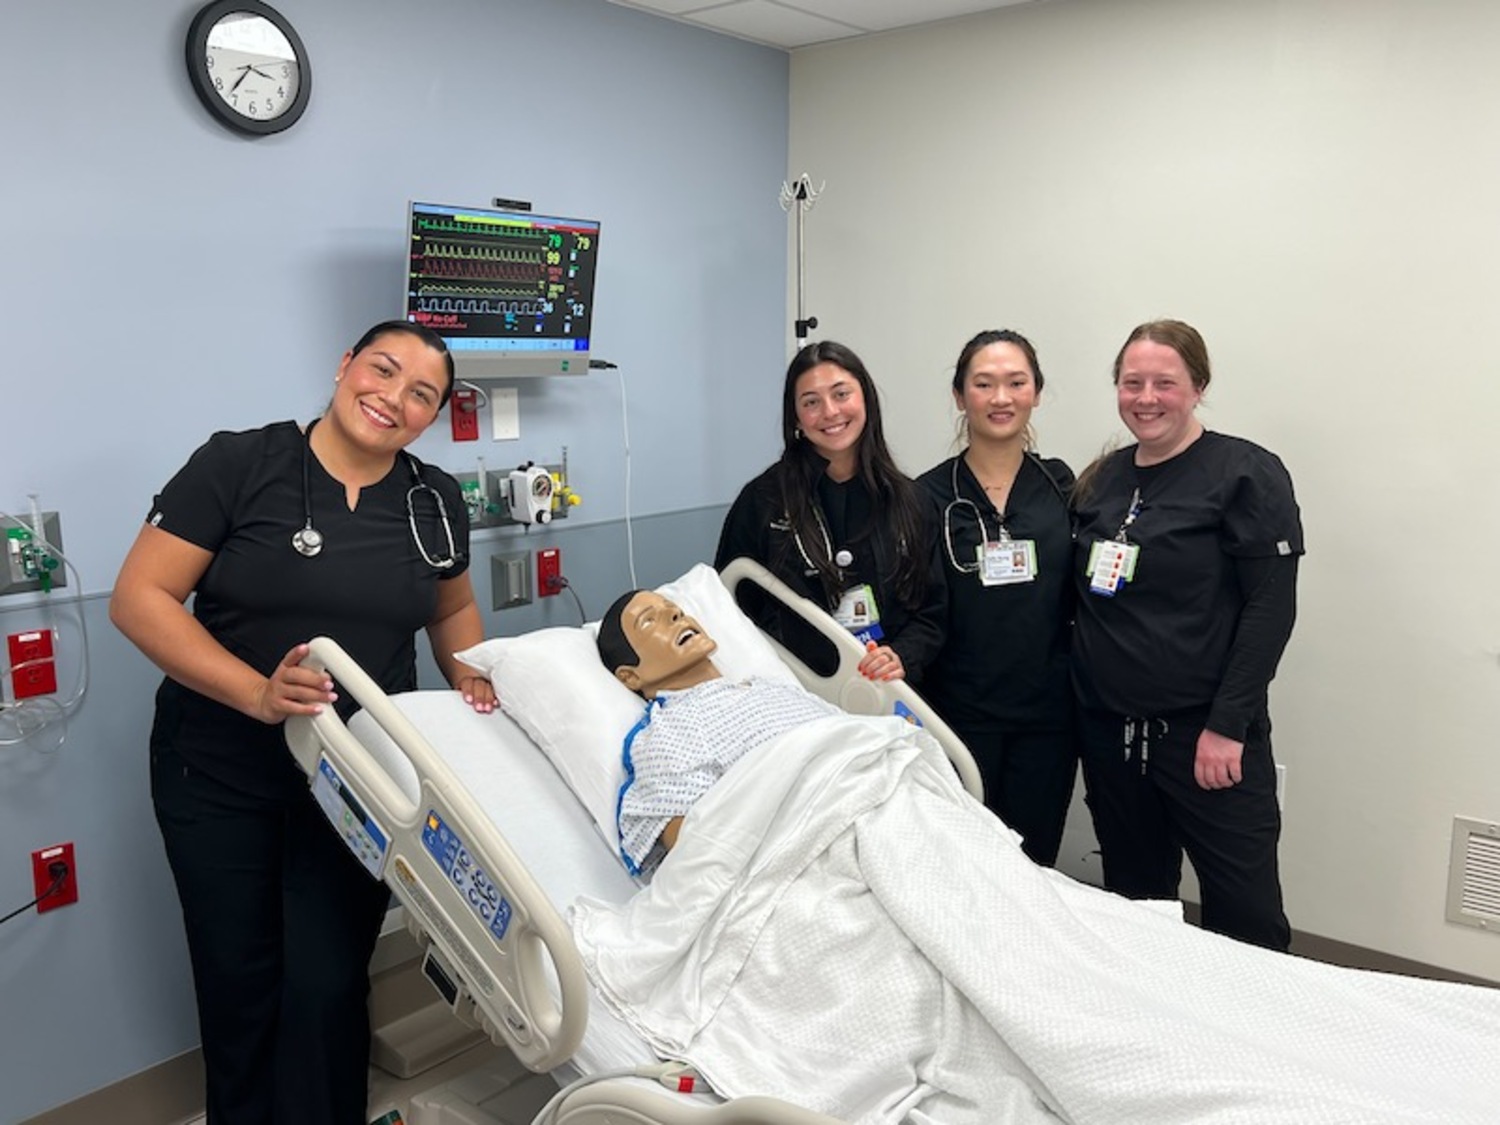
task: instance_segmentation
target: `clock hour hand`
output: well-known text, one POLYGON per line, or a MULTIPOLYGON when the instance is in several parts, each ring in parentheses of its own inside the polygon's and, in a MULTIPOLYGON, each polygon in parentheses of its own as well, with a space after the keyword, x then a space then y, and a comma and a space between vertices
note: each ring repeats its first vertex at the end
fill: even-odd
POLYGON ((274 77, 266 73, 255 66, 251 65, 249 69, 259 76, 270 81, 274 81, 274 77))

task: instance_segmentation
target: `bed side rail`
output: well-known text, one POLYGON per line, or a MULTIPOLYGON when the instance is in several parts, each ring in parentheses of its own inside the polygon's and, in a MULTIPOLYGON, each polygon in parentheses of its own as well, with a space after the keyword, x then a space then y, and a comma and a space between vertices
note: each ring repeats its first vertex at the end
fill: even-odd
POLYGON ((721 579, 738 602, 737 587, 746 582, 760 587, 802 618, 828 641, 837 655, 837 668, 825 676, 771 635, 768 639, 806 688, 853 714, 874 715, 903 714, 913 716, 936 739, 948 756, 965 788, 976 798, 982 799, 982 781, 977 767, 967 747, 933 709, 905 681, 877 682, 865 679, 856 669, 866 653, 859 641, 814 602, 796 593, 761 564, 748 558, 737 558, 722 569, 721 579))
POLYGON ((417 779, 415 800, 385 762, 355 737, 331 707, 315 717, 294 717, 285 722, 285 739, 332 822, 370 872, 388 883, 426 947, 423 971, 460 1017, 480 1027, 534 1071, 551 1071, 572 1056, 582 1038, 588 1013, 587 979, 567 926, 498 830, 416 728, 378 686, 335 641, 323 636, 312 641, 304 665, 327 671, 388 736, 417 779))

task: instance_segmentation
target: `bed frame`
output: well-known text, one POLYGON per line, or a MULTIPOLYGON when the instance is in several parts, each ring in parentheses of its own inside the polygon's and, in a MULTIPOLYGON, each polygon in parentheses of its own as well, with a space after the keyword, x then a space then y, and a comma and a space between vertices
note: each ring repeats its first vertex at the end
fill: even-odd
MULTIPOLYGON (((514 851, 436 751, 371 678, 332 639, 313 639, 305 665, 327 671, 392 740, 403 760, 383 761, 354 736, 331 708, 316 717, 294 717, 285 723, 287 743, 333 825, 370 873, 388 883, 422 952, 422 971, 462 1022, 481 1029, 533 1072, 554 1071, 573 1055, 584 1035, 590 986, 567 925, 514 851)), ((855 714, 902 714, 926 727, 943 745, 968 791, 980 797, 979 774, 967 750, 942 720, 903 682, 878 683, 865 680, 856 670, 865 649, 819 607, 797 595, 757 563, 741 559, 726 567, 721 577, 731 592, 751 581, 794 609, 836 646, 839 669, 825 678, 773 639, 772 643, 807 689, 855 714)), ((680 1105, 630 1083, 608 1081, 584 1087, 569 1097, 554 1120, 574 1125, 597 1122, 835 1125, 830 1119, 768 1098, 740 1098, 715 1107, 680 1105)))

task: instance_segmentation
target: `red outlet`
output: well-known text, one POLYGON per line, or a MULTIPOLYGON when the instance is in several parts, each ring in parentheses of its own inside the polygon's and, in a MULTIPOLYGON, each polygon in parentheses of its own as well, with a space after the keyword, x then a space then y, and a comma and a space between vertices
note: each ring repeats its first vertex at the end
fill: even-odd
POLYGON ((39 630, 9 635, 7 639, 14 699, 18 700, 57 692, 57 683, 51 630, 39 630))
POLYGON ((560 548, 549 548, 537 551, 537 587, 538 595, 543 597, 557 595, 562 592, 560 548))
POLYGON ((450 400, 452 435, 454 441, 478 441, 478 407, 476 391, 470 388, 459 388, 454 390, 450 400))
POLYGON ((77 871, 73 844, 69 842, 32 852, 33 873, 37 913, 43 913, 78 901, 77 871), (48 892, 56 882, 56 889, 48 892))

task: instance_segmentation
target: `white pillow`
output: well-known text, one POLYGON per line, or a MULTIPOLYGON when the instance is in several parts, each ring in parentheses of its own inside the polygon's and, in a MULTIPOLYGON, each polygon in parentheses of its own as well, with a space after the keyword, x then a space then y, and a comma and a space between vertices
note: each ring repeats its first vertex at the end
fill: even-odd
MULTIPOLYGON (((616 806, 623 781, 623 740, 644 712, 644 701, 618 681, 602 664, 596 644, 597 622, 580 627, 552 627, 515 637, 498 637, 454 654, 458 660, 484 673, 496 687, 502 708, 539 745, 590 813, 612 850, 617 848, 616 806)), ((657 589, 695 618, 719 645, 712 659, 723 675, 737 679, 754 675, 795 682, 795 677, 760 631, 738 607, 713 568, 700 563, 678 579, 657 589)))

